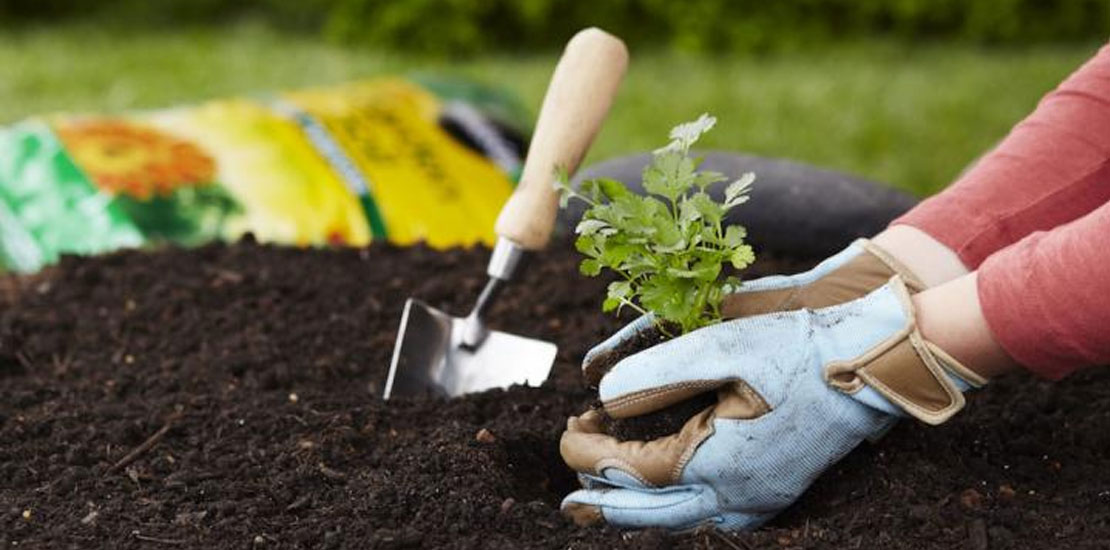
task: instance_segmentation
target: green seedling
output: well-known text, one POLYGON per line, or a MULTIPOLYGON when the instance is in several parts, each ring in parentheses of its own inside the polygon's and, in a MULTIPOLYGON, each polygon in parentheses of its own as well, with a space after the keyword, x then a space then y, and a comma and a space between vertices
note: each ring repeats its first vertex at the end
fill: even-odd
POLYGON ((740 225, 723 226, 726 213, 749 200, 749 189, 756 176, 748 172, 726 187, 723 202, 716 202, 707 191, 709 186, 728 179, 721 173, 697 170, 701 159, 689 156, 690 147, 717 122, 713 117, 704 114, 696 120, 676 126, 670 133, 670 144, 654 152, 651 164, 644 169, 642 180, 646 195, 635 194, 619 181, 604 178, 585 181, 576 189, 571 186, 564 171, 555 179, 563 208, 572 199, 584 201, 588 207, 576 229, 576 249, 585 256, 579 269, 586 276, 597 276, 606 268, 620 277, 610 284, 602 308, 606 313, 628 307, 643 313, 653 313, 659 330, 670 337, 675 327, 684 333, 721 321, 720 305, 725 295, 739 288, 740 280, 735 274, 724 274, 724 265, 729 264, 736 270, 743 270, 755 260, 754 251, 745 241, 746 230, 740 225))

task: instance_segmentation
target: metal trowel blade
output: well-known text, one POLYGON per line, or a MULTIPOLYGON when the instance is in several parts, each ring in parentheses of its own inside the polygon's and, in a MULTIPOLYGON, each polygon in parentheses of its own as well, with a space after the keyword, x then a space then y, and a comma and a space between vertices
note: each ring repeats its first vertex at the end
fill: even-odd
POLYGON ((383 397, 425 395, 431 393, 450 397, 518 384, 538 386, 547 378, 556 356, 557 347, 551 343, 492 330, 476 349, 467 349, 461 345, 465 321, 431 307, 421 301, 409 298, 405 305, 383 397))

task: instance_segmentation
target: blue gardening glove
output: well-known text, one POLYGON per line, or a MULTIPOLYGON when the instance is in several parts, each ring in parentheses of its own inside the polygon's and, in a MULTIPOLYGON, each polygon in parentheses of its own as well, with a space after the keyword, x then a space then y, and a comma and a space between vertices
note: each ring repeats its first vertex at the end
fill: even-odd
MULTIPOLYGON (((910 271, 884 251, 868 240, 859 239, 837 254, 825 260, 807 272, 788 276, 771 276, 744 282, 739 291, 726 297, 722 304, 722 314, 727 319, 805 308, 820 308, 846 302, 863 296, 884 284, 894 275, 900 275, 913 293, 925 287, 910 271)), ((589 351, 583 361, 583 373, 589 383, 596 384, 604 373, 607 355, 623 342, 652 325, 653 318, 643 315, 589 351)))
POLYGON ((733 320, 698 330, 622 360, 600 381, 599 391, 605 414, 617 419, 651 413, 707 390, 717 390, 718 403, 691 418, 677 434, 650 441, 620 442, 604 433, 600 413, 595 410, 570 420, 561 441, 561 452, 568 465, 579 472, 585 488, 568 495, 562 510, 581 525, 604 521, 623 527, 658 526, 682 530, 707 522, 724 529, 749 529, 761 525, 795 500, 824 471, 865 439, 879 436, 906 413, 932 424, 941 423, 964 406, 963 390, 987 382, 920 336, 907 286, 898 276, 862 298, 822 309, 804 309, 733 320))

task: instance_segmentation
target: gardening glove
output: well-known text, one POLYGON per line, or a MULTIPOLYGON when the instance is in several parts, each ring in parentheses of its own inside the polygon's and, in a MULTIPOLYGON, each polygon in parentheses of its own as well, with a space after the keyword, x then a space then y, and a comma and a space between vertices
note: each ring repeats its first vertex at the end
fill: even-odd
POLYGON ((723 529, 749 529, 761 525, 791 503, 824 471, 865 439, 879 437, 901 416, 912 416, 930 424, 941 424, 964 406, 963 391, 987 382, 920 335, 908 287, 897 275, 886 284, 862 298, 821 309, 804 309, 750 317, 714 324, 623 359, 599 381, 603 412, 616 420, 651 413, 705 391, 716 390, 718 403, 691 418, 678 433, 651 441, 622 442, 604 433, 602 412, 595 410, 570 419, 561 440, 561 456, 579 474, 585 488, 567 495, 561 507, 575 522, 585 525, 603 521, 619 526, 685 529, 709 522, 723 529))
MULTIPOLYGON (((926 286, 903 265, 868 239, 858 239, 842 251, 823 261, 809 271, 789 276, 777 275, 744 282, 738 291, 725 297, 721 309, 725 319, 745 317, 779 311, 787 311, 804 308, 820 308, 842 303, 861 297, 884 284, 894 275, 900 275, 911 292, 922 291, 926 286)), ((640 317, 589 351, 583 361, 583 373, 589 384, 596 385, 604 373, 604 367, 608 362, 606 356, 622 343, 653 324, 653 320, 649 315, 640 317)))

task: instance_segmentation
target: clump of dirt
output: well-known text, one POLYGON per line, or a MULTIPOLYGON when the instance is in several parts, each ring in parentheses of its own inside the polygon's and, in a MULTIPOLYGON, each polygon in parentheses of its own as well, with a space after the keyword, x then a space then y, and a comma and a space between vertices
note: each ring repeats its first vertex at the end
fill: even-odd
POLYGON ((605 432, 621 441, 650 441, 678 433, 687 422, 694 416, 708 408, 717 404, 717 395, 715 391, 702 393, 690 398, 650 413, 634 417, 618 419, 606 416, 604 426, 605 432))
POLYGON ((605 375, 623 359, 638 352, 670 340, 670 338, 655 326, 651 326, 633 334, 610 349, 602 351, 593 356, 590 362, 584 365, 583 375, 587 383, 593 387, 597 386, 605 375))
MULTIPOLYGON (((710 391, 650 413, 629 418, 614 418, 604 415, 604 431, 621 441, 649 441, 679 432, 689 419, 717 402, 715 391, 710 391)), ((671 339, 657 328, 653 326, 636 333, 611 349, 600 353, 589 363, 586 377, 588 382, 596 386, 602 376, 614 367, 624 358, 671 339)), ((595 406, 602 409, 599 401, 595 406)))
MULTIPOLYGON (((906 421, 876 446, 863 445, 820 479, 801 501, 763 530, 725 535, 705 530, 676 535, 576 527, 560 515, 557 504, 577 483, 560 461, 557 445, 566 417, 586 409, 597 395, 582 382, 579 363, 586 350, 626 322, 599 313, 605 282, 576 276, 577 254, 559 248, 535 261, 490 311, 493 326, 559 343, 561 349, 550 381, 541 388, 516 387, 455 399, 379 400, 403 303, 410 294, 448 311, 465 313, 482 286, 488 251, 388 247, 307 250, 243 244, 186 250, 130 251, 94 258, 69 258, 36 277, 8 277, 0 286, 0 548, 719 548, 723 549, 848 548, 1099 548, 1110 535, 1110 371, 1094 369, 1055 385, 1020 375, 993 382, 954 420, 935 429, 906 421)), ((782 264, 764 263, 753 275, 783 270, 782 264)))

